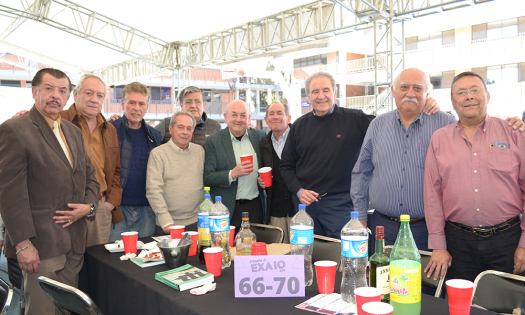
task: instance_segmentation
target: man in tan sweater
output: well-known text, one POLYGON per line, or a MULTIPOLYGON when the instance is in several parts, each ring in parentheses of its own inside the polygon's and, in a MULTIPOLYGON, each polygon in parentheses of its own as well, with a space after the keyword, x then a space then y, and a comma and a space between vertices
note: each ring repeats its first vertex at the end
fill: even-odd
POLYGON ((190 142, 196 123, 193 115, 187 112, 177 112, 171 118, 169 130, 172 137, 170 141, 152 150, 148 162, 146 186, 146 196, 156 216, 156 234, 169 234, 169 227, 173 225, 186 225, 186 231, 197 231, 197 225, 198 209, 203 198, 203 191, 204 149, 200 146, 190 142))

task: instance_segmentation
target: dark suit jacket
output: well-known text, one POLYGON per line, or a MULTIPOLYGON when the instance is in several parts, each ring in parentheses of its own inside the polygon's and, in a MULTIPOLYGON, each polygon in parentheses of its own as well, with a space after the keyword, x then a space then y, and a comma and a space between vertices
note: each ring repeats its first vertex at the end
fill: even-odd
MULTIPOLYGON (((234 212, 238 181, 233 181, 230 186, 228 173, 237 165, 235 158, 229 130, 230 129, 226 128, 206 138, 205 145, 204 185, 209 186, 212 199, 214 200, 215 196, 221 196, 223 204, 230 210, 230 217, 234 212)), ((257 156, 258 164, 261 168, 263 164, 259 146, 260 141, 265 137, 265 132, 257 129, 247 129, 248 134, 253 148, 257 156)), ((265 213, 265 191, 258 186, 262 204, 263 212, 263 218, 265 213)))
POLYGON ((29 238, 38 251, 41 260, 67 253, 72 248, 75 253, 80 254, 85 252, 87 231, 85 218, 80 219, 65 229, 52 219, 56 210, 70 210, 67 203, 91 203, 96 206, 98 201, 99 185, 96 180, 94 167, 86 152, 81 131, 71 123, 63 119, 60 124, 73 158, 75 166, 71 167, 56 137, 42 115, 34 106, 28 114, 10 119, 0 125, 0 211, 6 227, 6 257, 16 258, 14 245, 29 238))
MULTIPOLYGON (((115 209, 112 212, 112 223, 120 223, 124 218, 124 216, 118 207, 121 205, 122 189, 120 181, 121 162, 120 161, 120 152, 116 128, 112 124, 108 123, 102 114, 100 114, 104 122, 102 125, 102 137, 105 149, 105 157, 103 169, 105 179, 107 186, 106 197, 106 201, 115 205, 115 209)), ((79 128, 81 128, 81 120, 80 115, 77 110, 75 104, 72 104, 69 109, 61 112, 61 118, 69 121, 79 128)))

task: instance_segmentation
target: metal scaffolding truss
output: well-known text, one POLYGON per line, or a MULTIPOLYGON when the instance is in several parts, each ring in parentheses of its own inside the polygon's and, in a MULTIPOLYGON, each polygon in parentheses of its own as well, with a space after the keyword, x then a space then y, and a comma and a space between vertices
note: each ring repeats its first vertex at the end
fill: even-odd
POLYGON ((59 29, 66 32, 122 53, 141 61, 160 67, 171 69, 175 67, 176 63, 173 57, 177 44, 167 42, 130 26, 115 20, 68 0, 36 0, 28 7, 22 0, 23 9, 10 7, 0 4, 0 11, 16 19, 13 23, 1 33, 0 40, 4 39, 26 20, 31 19, 59 29))
POLYGON ((36 0, 29 6, 25 4, 23 9, 13 8, 0 4, 0 11, 16 19, 9 27, 0 34, 0 40, 4 39, 27 19, 32 19, 130 56, 133 59, 94 71, 110 82, 124 82, 142 77, 151 76, 215 64, 282 49, 303 43, 355 31, 372 28, 376 29, 381 25, 388 25, 410 19, 494 0, 319 0, 192 40, 186 43, 168 42, 67 0, 36 0))

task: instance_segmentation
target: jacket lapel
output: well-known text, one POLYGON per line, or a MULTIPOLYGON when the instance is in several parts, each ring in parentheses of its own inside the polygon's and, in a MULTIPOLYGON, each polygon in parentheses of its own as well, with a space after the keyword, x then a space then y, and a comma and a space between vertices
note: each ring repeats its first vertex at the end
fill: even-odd
MULTIPOLYGON (((70 167, 71 167, 69 162, 66 156, 55 135, 43 116, 38 111, 34 105, 30 112, 31 118, 33 122, 40 130, 44 138, 48 144, 63 161, 65 163, 70 167)), ((66 134, 64 133, 67 138, 66 134)))
POLYGON ((232 141, 230 135, 229 128, 224 128, 222 134, 222 141, 225 151, 226 155, 230 161, 231 165, 234 167, 237 165, 235 159, 234 151, 233 150, 232 141))
MULTIPOLYGON (((73 139, 73 134, 72 136, 73 131, 70 125, 62 123, 64 122, 62 119, 61 126, 62 130, 66 139, 68 145, 72 156, 73 166, 72 168, 74 169, 78 163, 77 164, 78 160, 77 152, 75 144, 76 144, 75 139, 73 139)), ((70 166, 69 162, 68 160, 68 165, 70 166)), ((77 127, 72 126, 76 129, 77 127)), ((67 162, 67 157, 66 160, 67 162)))

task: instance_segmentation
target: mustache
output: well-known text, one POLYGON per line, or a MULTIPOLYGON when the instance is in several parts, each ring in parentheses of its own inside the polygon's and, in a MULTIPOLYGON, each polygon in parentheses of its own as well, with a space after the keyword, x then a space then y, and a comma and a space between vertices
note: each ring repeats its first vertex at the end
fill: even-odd
POLYGON ((414 102, 417 106, 418 102, 417 98, 408 97, 404 97, 402 100, 402 103, 409 102, 414 102))
POLYGON ((46 102, 46 105, 48 105, 52 103, 55 103, 59 105, 60 106, 62 105, 60 100, 58 99, 54 99, 56 98, 49 100, 51 101, 46 102))

